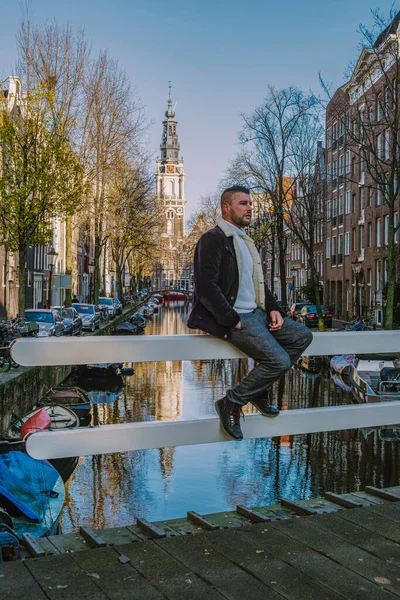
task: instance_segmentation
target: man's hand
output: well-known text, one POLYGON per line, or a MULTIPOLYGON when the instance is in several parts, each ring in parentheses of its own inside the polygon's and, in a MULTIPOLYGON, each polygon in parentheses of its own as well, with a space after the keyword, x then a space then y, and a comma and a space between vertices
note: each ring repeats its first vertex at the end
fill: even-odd
POLYGON ((237 329, 241 329, 242 328, 241 323, 241 321, 240 321, 236 324, 235 328, 237 329))
POLYGON ((280 312, 278 311, 271 311, 270 314, 270 322, 268 326, 270 331, 276 331, 280 330, 284 322, 284 320, 280 312))

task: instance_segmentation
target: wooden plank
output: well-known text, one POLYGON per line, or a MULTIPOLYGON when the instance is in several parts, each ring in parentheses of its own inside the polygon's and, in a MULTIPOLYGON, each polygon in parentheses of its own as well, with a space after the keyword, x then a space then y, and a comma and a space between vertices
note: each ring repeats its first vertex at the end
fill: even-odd
POLYGON ((35 537, 34 539, 30 534, 23 534, 22 538, 25 546, 28 550, 31 556, 34 557, 38 557, 45 556, 45 552, 38 543, 35 537))
POLYGON ((150 522, 145 519, 137 518, 137 527, 145 532, 152 538, 163 538, 167 536, 164 530, 154 524, 150 522))
POLYGON ((113 528, 108 528, 100 530, 95 530, 95 533, 98 533, 102 537, 106 544, 111 546, 124 544, 142 541, 142 539, 126 527, 115 527, 113 528))
POLYGON ((193 523, 197 525, 203 529, 209 531, 211 531, 219 529, 219 525, 217 525, 213 523, 206 518, 198 514, 198 513, 194 511, 191 511, 187 512, 187 519, 193 523))
POLYGON ((296 514, 300 516, 307 516, 316 515, 317 511, 311 508, 309 508, 299 503, 285 498, 281 498, 280 503, 286 508, 287 508, 296 514))
POLYGON ((328 500, 342 507, 350 509, 355 508, 359 508, 363 506, 360 502, 354 500, 331 492, 325 492, 324 497, 328 500))
POLYGON ((243 598, 251 598, 251 600, 282 600, 281 596, 237 565, 215 550, 209 542, 209 532, 202 535, 177 537, 157 541, 156 544, 169 553, 186 566, 190 570, 197 574, 206 581, 225 597, 231 600, 243 600, 243 598))
MULTIPOLYGON (((271 554, 278 557, 303 573, 312 581, 316 581, 331 591, 339 594, 349 600, 388 600, 388 593, 359 575, 291 537, 287 535, 275 527, 292 522, 298 523, 304 519, 273 521, 266 525, 253 525, 247 528, 243 528, 237 532, 259 548, 265 549, 267 554, 271 554)), ((310 518, 304 521, 310 522, 310 518)))
POLYGON ((354 492, 349 494, 345 494, 344 497, 358 501, 365 507, 368 507, 372 505, 380 505, 386 503, 386 501, 380 498, 372 496, 363 491, 358 492, 354 492))
POLYGON ((222 596, 195 573, 166 551, 159 547, 160 543, 167 542, 167 548, 169 541, 182 538, 168 538, 157 543, 145 542, 141 544, 120 545, 115 549, 121 554, 130 558, 130 564, 151 584, 157 587, 164 596, 172 600, 222 600, 222 596))
MULTIPOLYGON (((390 539, 397 543, 400 543, 400 514, 398 522, 396 522, 379 513, 374 510, 366 509, 359 509, 346 513, 339 515, 344 519, 361 526, 370 531, 377 533, 390 539)), ((394 511, 390 511, 392 515, 394 511)))
POLYGON ((86 573, 93 573, 93 580, 106 596, 110 600, 161 600, 164 596, 157 590, 136 571, 130 563, 121 563, 119 553, 112 548, 103 547, 75 553, 71 556, 76 564, 86 573))
POLYGON ((400 565, 400 546, 377 533, 367 530, 363 527, 348 520, 341 518, 341 513, 335 514, 319 515, 315 518, 318 526, 328 530, 343 539, 371 553, 384 560, 400 565))
POLYGON ((88 544, 82 537, 75 533, 66 534, 51 536, 49 536, 48 539, 56 548, 61 554, 66 553, 79 551, 84 550, 88 548, 88 544))
POLYGON ((59 552, 57 548, 50 542, 48 538, 38 538, 38 542, 40 546, 47 556, 48 555, 59 554, 59 552))
POLYGON ((259 512, 240 504, 236 506, 236 510, 240 515, 245 517, 249 520, 254 523, 261 523, 270 521, 271 519, 267 517, 259 512))
POLYGON ((97 533, 91 529, 82 525, 79 529, 79 532, 81 536, 88 544, 91 548, 97 548, 106 546, 106 543, 102 537, 97 533))
MULTIPOLYGON (((399 567, 381 560, 367 552, 339 538, 335 535, 319 527, 317 519, 298 519, 289 521, 282 521, 278 523, 271 522, 271 527, 275 528, 292 538, 306 545, 373 583, 379 585, 379 580, 389 582, 383 584, 383 588, 400 597, 400 588, 399 567)), ((363 512, 363 509, 355 509, 350 511, 344 511, 337 515, 350 516, 357 511, 363 512)))
POLYGON ((395 494, 384 489, 380 489, 372 486, 366 486, 364 491, 367 493, 392 502, 400 502, 400 494, 395 494))
POLYGON ((96 579, 83 571, 72 559, 70 555, 62 554, 49 556, 38 559, 25 560, 25 564, 35 579, 43 589, 50 600, 78 600, 109 600, 96 584, 96 579))
POLYGON ((4 600, 20 600, 25 598, 31 600, 49 600, 37 582, 26 567, 26 562, 17 561, 15 562, 9 562, 0 564, 0 597, 4 600))
POLYGON ((214 532, 207 535, 207 543, 234 563, 243 568, 288 600, 308 600, 312 598, 324 598, 324 600, 338 600, 342 597, 318 583, 309 579, 310 578, 286 562, 276 557, 268 550, 261 548, 241 535, 239 530, 226 530, 219 532, 214 532))
POLYGON ((367 506, 368 511, 392 521, 396 523, 400 523, 400 503, 389 503, 391 504, 367 506))

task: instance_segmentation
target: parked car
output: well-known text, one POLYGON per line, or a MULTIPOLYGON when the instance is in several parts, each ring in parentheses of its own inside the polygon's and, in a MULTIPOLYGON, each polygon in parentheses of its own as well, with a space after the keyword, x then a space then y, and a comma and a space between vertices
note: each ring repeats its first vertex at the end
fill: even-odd
POLYGON ((297 315, 300 314, 301 310, 306 306, 311 305, 311 303, 309 302, 304 301, 300 302, 296 302, 295 304, 291 305, 288 312, 288 316, 289 316, 294 320, 296 320, 297 315))
POLYGON ((82 318, 74 307, 69 307, 53 306, 55 307, 50 307, 58 313, 63 321, 64 325, 64 335, 81 335, 83 326, 82 325, 82 318))
POLYGON ((113 301, 115 309, 116 314, 122 314, 122 304, 118 298, 114 298, 113 301))
POLYGON ((109 316, 112 320, 115 317, 116 313, 114 303, 112 298, 103 297, 99 297, 98 300, 98 304, 101 305, 105 305, 107 308, 109 315, 109 316))
MULTIPOLYGON (((317 306, 310 304, 304 304, 301 309, 297 311, 295 320, 301 318, 306 326, 311 327, 318 327, 318 323, 317 306)), ((332 315, 322 304, 321 308, 324 319, 324 326, 331 328, 332 326, 332 315)))
POLYGON ((29 322, 36 322, 39 328, 37 335, 39 337, 44 337, 59 336, 63 335, 64 329, 64 324, 60 316, 57 311, 50 309, 29 309, 25 311, 25 320, 29 322))
POLYGON ((73 308, 75 308, 82 320, 82 327, 93 332, 100 327, 100 312, 97 312, 94 304, 85 304, 82 303, 78 304, 73 304, 73 308))

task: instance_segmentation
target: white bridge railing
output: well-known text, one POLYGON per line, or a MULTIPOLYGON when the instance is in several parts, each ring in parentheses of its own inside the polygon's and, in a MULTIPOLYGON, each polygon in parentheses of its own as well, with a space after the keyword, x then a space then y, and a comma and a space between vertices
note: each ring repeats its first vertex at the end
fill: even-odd
MULTIPOLYGON (((13 360, 24 366, 67 365, 131 362, 155 362, 181 360, 204 360, 242 358, 247 356, 226 342, 206 335, 178 335, 166 336, 120 337, 116 336, 92 338, 24 339, 15 342, 11 351, 13 360)), ((26 441, 26 450, 33 458, 44 459, 129 451, 142 449, 230 441, 220 429, 218 417, 205 419, 176 421, 128 423, 48 432, 37 432, 29 435, 26 441)), ((400 401, 369 404, 304 409, 284 411, 277 418, 269 419, 258 415, 248 415, 242 426, 245 439, 258 438, 400 424, 400 401)), ((316 355, 384 353, 400 354, 400 332, 394 331, 376 332, 327 332, 314 334, 313 342, 307 350, 307 355, 316 355)))

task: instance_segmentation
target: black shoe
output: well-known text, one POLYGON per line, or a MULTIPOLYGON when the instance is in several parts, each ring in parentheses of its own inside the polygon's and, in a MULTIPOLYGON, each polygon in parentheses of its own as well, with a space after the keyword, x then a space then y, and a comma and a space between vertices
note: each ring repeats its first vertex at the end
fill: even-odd
POLYGON ((263 416, 270 417, 274 417, 278 416, 280 412, 278 408, 270 404, 267 398, 256 398, 249 401, 263 416))
POLYGON ((232 402, 225 396, 225 397, 215 402, 215 407, 220 419, 222 428, 228 436, 235 440, 243 440, 243 434, 240 425, 240 418, 242 407, 239 405, 232 402))

